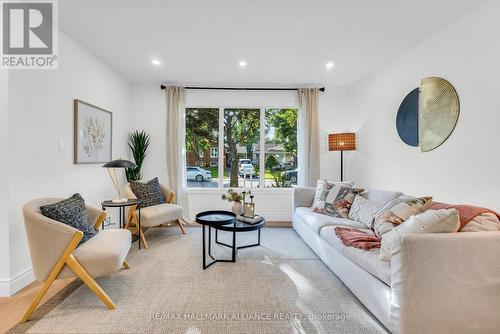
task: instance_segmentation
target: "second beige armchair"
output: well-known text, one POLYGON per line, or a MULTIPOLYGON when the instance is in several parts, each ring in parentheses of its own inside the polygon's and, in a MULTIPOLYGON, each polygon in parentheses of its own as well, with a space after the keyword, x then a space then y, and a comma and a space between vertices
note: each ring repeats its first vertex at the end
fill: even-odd
MULTIPOLYGON (((169 226, 172 222, 178 225, 184 235, 186 232, 183 225, 184 224, 183 217, 183 208, 180 206, 173 203, 176 194, 170 189, 164 185, 160 185, 164 198, 166 199, 166 203, 164 203, 152 206, 141 208, 141 223, 139 229, 138 218, 138 212, 136 206, 132 207, 128 214, 126 228, 128 229, 132 223, 137 227, 142 242, 145 248, 148 248, 143 228, 146 229, 153 227, 164 227, 169 226)), ((127 183, 124 190, 125 196, 129 199, 135 199, 137 198, 132 191, 129 183, 127 183)))

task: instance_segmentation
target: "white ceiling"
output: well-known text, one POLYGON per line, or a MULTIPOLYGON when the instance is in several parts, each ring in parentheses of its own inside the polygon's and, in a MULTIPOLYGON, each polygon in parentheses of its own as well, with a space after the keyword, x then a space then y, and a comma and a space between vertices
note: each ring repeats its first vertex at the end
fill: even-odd
POLYGON ((105 62, 134 82, 163 82, 183 84, 244 86, 248 85, 285 86, 311 84, 345 86, 353 83, 391 60, 423 39, 485 2, 486 0, 252 0, 73 0, 61 0, 59 4, 60 27, 67 34, 105 62), (164 65, 155 68, 151 63, 152 58, 158 58, 164 65), (334 70, 327 71, 324 65, 331 60, 335 62, 334 70), (244 69, 238 67, 239 60, 245 60, 249 65, 244 69))

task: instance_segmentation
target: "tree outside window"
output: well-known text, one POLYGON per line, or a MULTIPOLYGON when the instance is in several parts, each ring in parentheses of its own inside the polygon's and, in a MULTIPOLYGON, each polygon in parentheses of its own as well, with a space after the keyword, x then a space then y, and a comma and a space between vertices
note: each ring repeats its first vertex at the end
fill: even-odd
POLYGON ((211 179, 203 178, 203 183, 189 178, 194 176, 194 171, 188 171, 188 187, 210 187, 255 188, 261 186, 272 188, 290 187, 297 182, 297 109, 287 108, 258 109, 254 108, 227 108, 223 110, 216 108, 187 108, 186 113, 186 158, 188 167, 202 168, 195 173, 203 173, 211 175, 211 179), (223 151, 219 151, 219 140, 223 140, 223 151), (218 131, 219 126, 223 126, 224 130, 221 136, 218 131), (260 143, 261 133, 264 138, 264 143, 260 143), (264 119, 261 127, 261 112, 264 119), (219 176, 219 170, 223 170, 223 175, 219 176), (219 120, 219 111, 223 117, 219 120), (261 160, 264 168, 260 169, 261 160))

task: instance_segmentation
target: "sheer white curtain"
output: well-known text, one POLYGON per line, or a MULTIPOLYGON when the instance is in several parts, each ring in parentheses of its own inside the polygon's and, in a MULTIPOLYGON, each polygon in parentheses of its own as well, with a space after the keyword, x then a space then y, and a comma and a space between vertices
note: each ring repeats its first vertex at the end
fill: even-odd
POLYGON ((184 98, 184 87, 170 86, 165 89, 166 95, 167 114, 166 135, 167 171, 167 185, 175 191, 176 195, 176 203, 183 207, 183 220, 187 223, 191 222, 189 210, 189 206, 187 192, 186 163, 185 158, 185 121, 184 98))
POLYGON ((318 114, 319 96, 319 90, 315 88, 298 89, 299 106, 298 129, 298 183, 302 186, 315 186, 320 174, 319 139, 319 118, 318 114))

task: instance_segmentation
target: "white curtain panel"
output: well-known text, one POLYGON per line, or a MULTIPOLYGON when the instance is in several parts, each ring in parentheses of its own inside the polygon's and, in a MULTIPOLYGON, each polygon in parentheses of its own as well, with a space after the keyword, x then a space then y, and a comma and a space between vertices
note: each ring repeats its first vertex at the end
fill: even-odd
POLYGON ((167 174, 167 185, 176 192, 176 203, 183 207, 183 220, 187 223, 191 222, 189 208, 187 189, 185 150, 185 121, 184 98, 184 87, 170 86, 165 89, 166 94, 167 116, 166 132, 167 174))
POLYGON ((320 91, 316 88, 305 88, 298 90, 299 106, 298 129, 298 184, 301 186, 315 186, 320 174, 319 137, 319 124, 318 115, 319 95, 320 91))

